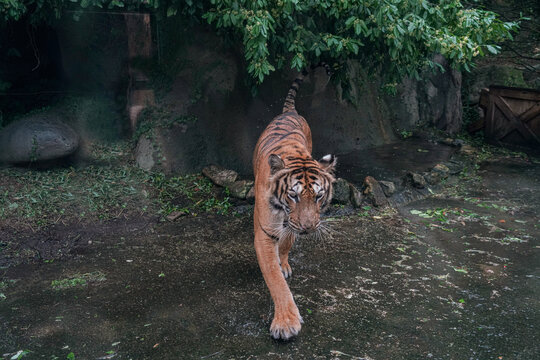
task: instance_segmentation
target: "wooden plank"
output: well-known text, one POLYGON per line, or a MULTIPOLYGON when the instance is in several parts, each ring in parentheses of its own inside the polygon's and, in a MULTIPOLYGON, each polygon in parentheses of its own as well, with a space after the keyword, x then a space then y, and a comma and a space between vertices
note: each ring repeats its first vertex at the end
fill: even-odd
POLYGON ((538 102, 535 104, 525 112, 518 116, 518 118, 521 122, 526 123, 533 119, 537 116, 540 115, 540 102, 538 102))
POLYGON ((494 105, 493 108, 492 130, 492 134, 493 138, 497 140, 501 140, 513 131, 515 130, 515 126, 507 118, 504 114, 498 107, 494 105))
POLYGON ((480 92, 479 105, 481 107, 485 110, 486 110, 489 104, 489 98, 490 94, 488 89, 483 88, 480 92))
POLYGON ((495 106, 493 100, 493 96, 489 96, 485 118, 485 135, 490 138, 493 138, 493 128, 494 118, 495 106))
MULTIPOLYGON (((540 140, 536 134, 516 117, 508 105, 501 96, 494 96, 493 99, 494 103, 497 107, 525 139, 528 140, 534 139, 540 144, 540 140)), ((509 130, 505 135, 509 133, 509 130)), ((502 137, 498 139, 499 141, 502 137)))
POLYGON ((490 89, 490 93, 494 95, 498 95, 504 97, 508 97, 523 100, 540 101, 540 92, 532 90, 513 88, 499 87, 495 87, 491 86, 490 89))

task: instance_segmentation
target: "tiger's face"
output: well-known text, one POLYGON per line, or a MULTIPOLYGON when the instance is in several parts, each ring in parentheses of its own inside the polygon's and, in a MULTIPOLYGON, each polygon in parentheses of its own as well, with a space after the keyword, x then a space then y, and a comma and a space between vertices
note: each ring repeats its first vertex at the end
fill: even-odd
POLYGON ((335 180, 333 173, 336 163, 336 158, 332 155, 326 155, 320 161, 316 161, 311 158, 287 158, 289 164, 287 168, 279 156, 272 154, 269 159, 272 177, 272 191, 270 197, 270 205, 274 214, 279 218, 280 222, 277 227, 278 232, 291 232, 298 236, 317 232, 321 226, 320 215, 332 200, 332 184, 335 180))

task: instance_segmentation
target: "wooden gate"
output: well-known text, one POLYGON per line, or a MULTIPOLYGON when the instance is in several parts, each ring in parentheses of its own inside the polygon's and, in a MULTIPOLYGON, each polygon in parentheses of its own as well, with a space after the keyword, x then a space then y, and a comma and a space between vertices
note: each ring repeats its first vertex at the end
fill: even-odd
POLYGON ((491 86, 488 90, 483 88, 480 98, 480 105, 483 109, 485 114, 483 125, 485 137, 489 140, 499 143, 540 147, 540 91, 525 89, 496 86, 491 86))

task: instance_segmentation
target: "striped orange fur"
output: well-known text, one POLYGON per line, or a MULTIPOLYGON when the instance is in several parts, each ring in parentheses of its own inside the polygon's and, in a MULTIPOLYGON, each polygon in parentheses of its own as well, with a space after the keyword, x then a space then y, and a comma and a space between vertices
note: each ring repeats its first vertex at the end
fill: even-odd
POLYGON ((302 319, 286 281, 293 274, 288 261, 288 254, 295 240, 302 235, 311 234, 319 234, 324 230, 319 216, 332 199, 332 184, 335 180, 333 174, 337 159, 332 155, 327 155, 317 162, 311 157, 312 146, 311 131, 305 119, 296 112, 295 105, 295 97, 302 80, 308 73, 304 71, 294 81, 287 95, 283 109, 283 113, 274 118, 260 136, 254 151, 253 164, 255 177, 254 242, 260 268, 274 302, 274 317, 270 329, 271 334, 274 338, 288 339, 298 334, 301 328, 302 319))

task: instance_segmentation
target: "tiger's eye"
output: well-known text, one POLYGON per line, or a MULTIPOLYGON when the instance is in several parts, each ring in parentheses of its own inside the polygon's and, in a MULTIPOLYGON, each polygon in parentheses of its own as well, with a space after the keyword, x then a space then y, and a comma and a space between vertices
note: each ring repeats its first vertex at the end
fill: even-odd
POLYGON ((288 193, 288 197, 293 200, 293 201, 298 202, 298 196, 296 192, 292 190, 291 189, 288 193))

